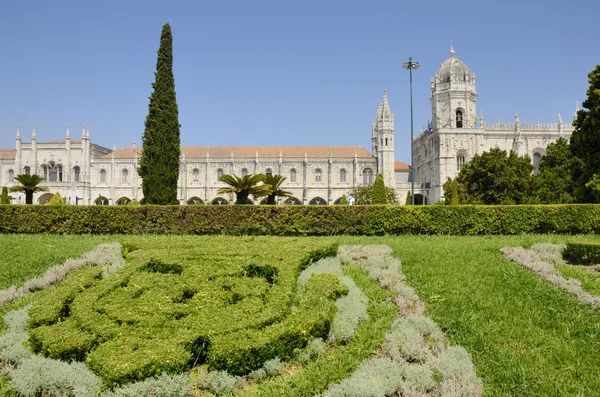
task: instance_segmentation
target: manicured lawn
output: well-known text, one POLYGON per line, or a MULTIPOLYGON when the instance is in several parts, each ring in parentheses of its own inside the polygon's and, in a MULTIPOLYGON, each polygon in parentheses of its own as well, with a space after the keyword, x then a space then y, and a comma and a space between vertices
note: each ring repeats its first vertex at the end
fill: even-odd
MULTIPOLYGON (((485 396, 571 396, 596 395, 600 387, 600 313, 539 278, 532 272, 503 258, 498 249, 507 246, 528 246, 540 242, 564 242, 575 239, 600 241, 599 237, 583 236, 579 237, 526 235, 522 236, 459 237, 429 236, 304 238, 307 245, 325 240, 349 244, 387 244, 393 248, 395 256, 402 260, 404 273, 421 298, 427 305, 428 313, 446 332, 450 342, 462 345, 472 354, 474 363, 485 384, 485 396)), ((38 244, 60 243, 81 237, 55 236, 0 236, 0 246, 4 246, 10 239, 21 240, 22 252, 30 253, 45 264, 43 252, 32 252, 38 244)), ((109 236, 108 240, 118 240, 130 244, 175 244, 177 237, 109 236)), ((252 389, 256 395, 268 395, 268 391, 293 390, 295 380, 275 380, 263 389, 252 389)), ((185 237, 196 244, 217 246, 248 237, 185 237)), ((298 374, 298 386, 312 382, 323 367, 317 366, 311 371, 310 367, 298 374)), ((270 244, 284 246, 289 239, 273 237, 255 237, 260 241, 270 244)), ((8 284, 5 268, 7 259, 2 257, 2 273, 0 283, 8 284)), ((95 245, 89 236, 80 241, 90 246, 80 249, 80 253, 95 245)), ((29 262, 23 256, 20 267, 29 262)))
POLYGON ((564 265, 557 267, 558 271, 565 277, 577 279, 581 281, 583 289, 587 292, 593 295, 600 296, 600 272, 593 270, 589 267, 585 266, 564 265))
POLYGON ((62 263, 65 259, 78 256, 103 242, 115 240, 109 236, 72 236, 50 235, 0 235, 0 290, 14 284, 22 284, 25 280, 42 274, 49 267, 62 263))

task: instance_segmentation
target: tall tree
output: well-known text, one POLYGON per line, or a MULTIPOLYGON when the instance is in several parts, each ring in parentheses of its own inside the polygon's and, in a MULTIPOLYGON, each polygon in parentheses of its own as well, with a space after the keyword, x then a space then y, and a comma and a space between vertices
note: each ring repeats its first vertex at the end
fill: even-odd
POLYGON ((405 205, 412 205, 412 198, 411 191, 408 191, 405 203, 405 205))
POLYGON ((8 194, 8 190, 6 186, 3 186, 2 188, 2 192, 0 198, 0 205, 5 205, 10 204, 10 200, 8 194))
POLYGON ((557 141, 548 145, 546 151, 545 155, 541 157, 539 165, 539 174, 534 177, 537 200, 541 203, 547 204, 570 203, 575 201, 574 195, 575 185, 573 178, 573 170, 581 168, 581 161, 572 155, 569 143, 565 138, 559 138, 557 141))
POLYGON ((25 204, 33 204, 33 197, 34 193, 39 192, 43 192, 48 191, 48 188, 43 186, 38 186, 43 180, 40 176, 36 174, 30 175, 24 174, 20 174, 14 179, 22 185, 16 185, 11 187, 12 192, 25 192, 25 204))
MULTIPOLYGON (((364 205, 373 204, 373 196, 374 184, 369 185, 355 186, 350 190, 350 194, 355 198, 355 205, 364 205)), ((387 204, 397 204, 396 192, 393 188, 385 187, 385 189, 387 196, 387 204)))
POLYGON ((383 178, 381 174, 378 174, 375 180, 373 187, 372 200, 372 204, 388 204, 387 198, 387 194, 383 178))
POLYGON ((143 136, 143 147, 138 172, 142 180, 142 187, 146 204, 177 204, 177 182, 179 174, 180 156, 180 129, 173 71, 172 34, 169 24, 164 24, 162 31, 155 75, 155 81, 152 85, 153 91, 149 99, 149 108, 145 123, 145 128, 143 136))
POLYGON ((583 103, 583 109, 578 111, 573 124, 574 130, 570 140, 572 154, 582 162, 581 168, 574 170, 574 178, 576 182, 576 188, 575 195, 578 202, 600 202, 600 191, 594 188, 594 183, 589 184, 594 178, 594 174, 600 174, 600 65, 597 65, 595 69, 588 74, 590 86, 587 91, 587 98, 583 103))
POLYGON ((460 185, 464 186, 466 197, 465 204, 515 204, 532 203, 533 199, 533 178, 532 173, 534 169, 529 156, 519 157, 513 150, 509 154, 505 151, 493 147, 489 152, 475 155, 470 162, 463 166, 457 178, 459 190, 460 185))

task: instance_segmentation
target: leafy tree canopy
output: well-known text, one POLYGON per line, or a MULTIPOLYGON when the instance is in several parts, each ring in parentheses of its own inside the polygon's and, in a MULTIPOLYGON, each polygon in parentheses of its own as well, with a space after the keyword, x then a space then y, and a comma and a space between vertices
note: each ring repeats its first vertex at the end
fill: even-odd
POLYGON ((485 152, 480 155, 476 154, 471 161, 463 166, 457 178, 459 186, 457 190, 460 191, 460 184, 465 188, 465 204, 517 204, 530 203, 534 201, 532 196, 533 186, 533 178, 532 173, 534 168, 528 155, 521 157, 512 151, 508 154, 503 150, 492 148, 489 152, 485 152))
POLYGON ((382 175, 378 174, 376 178, 373 187, 371 204, 387 204, 388 202, 387 198, 387 194, 382 175))
POLYGON ((595 69, 588 74, 590 86, 587 91, 587 98, 583 103, 583 109, 579 110, 574 121, 574 130, 570 140, 571 151, 574 156, 581 161, 581 167, 574 170, 574 177, 576 185, 575 191, 575 195, 578 202, 600 202, 600 191, 595 190, 592 184, 586 186, 593 178, 594 174, 600 173, 600 65, 597 65, 595 69))
POLYGON ((48 191, 48 188, 43 186, 38 185, 44 181, 39 175, 35 174, 29 175, 25 174, 21 174, 14 178, 21 185, 16 185, 10 188, 12 192, 21 192, 25 193, 26 204, 33 204, 33 197, 34 193, 39 192, 43 192, 48 191))
POLYGON ((0 198, 0 205, 5 205, 10 204, 10 200, 8 194, 8 190, 6 186, 3 186, 2 188, 2 192, 0 198))
POLYGON ((241 177, 225 174, 219 180, 230 186, 228 187, 219 189, 217 193, 220 194, 236 194, 236 204, 253 204, 248 196, 252 195, 256 197, 262 197, 267 196, 270 192, 270 185, 262 184, 265 178, 265 174, 248 174, 241 177))
MULTIPOLYGON (((373 204, 373 194, 374 184, 366 185, 356 186, 351 189, 350 193, 355 199, 355 205, 364 205, 373 204)), ((387 196, 387 204, 397 204, 396 194, 394 189, 385 187, 387 196)))
POLYGON ((573 179, 573 171, 581 168, 581 161, 572 155, 569 143, 565 138, 559 138, 557 141, 548 145, 546 151, 545 155, 541 157, 539 167, 539 174, 534 177, 535 181, 536 196, 539 202, 545 204, 551 204, 570 203, 575 202, 574 191, 575 193, 575 183, 573 179))

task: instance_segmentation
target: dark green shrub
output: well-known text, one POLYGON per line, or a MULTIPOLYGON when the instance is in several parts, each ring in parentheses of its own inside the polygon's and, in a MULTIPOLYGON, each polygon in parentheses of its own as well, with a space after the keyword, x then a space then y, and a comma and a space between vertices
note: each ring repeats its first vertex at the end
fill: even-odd
POLYGON ((175 264, 165 263, 160 261, 153 258, 151 258, 147 265, 142 269, 149 272, 167 274, 181 274, 183 270, 183 266, 179 264, 175 264))
POLYGON ((245 268, 247 278, 248 277, 260 277, 265 279, 269 284, 273 284, 275 278, 279 272, 276 267, 267 265, 263 266, 251 264, 245 268))
POLYGON ((580 243, 570 242, 566 244, 566 248, 563 253, 564 259, 573 264, 580 265, 589 265, 600 264, 600 244, 594 243, 580 243))
POLYGON ((68 361, 74 360, 83 361, 88 353, 95 345, 95 339, 93 335, 79 329, 75 323, 68 319, 52 325, 45 325, 29 330, 29 342, 33 351, 47 357, 68 361))

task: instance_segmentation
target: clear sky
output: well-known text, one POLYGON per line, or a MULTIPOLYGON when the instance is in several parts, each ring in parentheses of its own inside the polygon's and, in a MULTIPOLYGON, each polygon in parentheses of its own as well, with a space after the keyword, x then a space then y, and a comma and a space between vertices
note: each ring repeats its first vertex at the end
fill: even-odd
POLYGON ((396 159, 410 163, 409 75, 401 66, 410 55, 422 65, 414 74, 415 133, 430 120, 430 80, 441 62, 447 59, 451 39, 458 57, 477 75, 478 109, 490 123, 498 118, 511 123, 517 111, 522 122, 556 122, 559 110, 565 121, 571 121, 576 102, 585 99, 587 75, 600 61, 597 30, 600 0, 559 1, 555 0, 404 1, 396 0, 362 1, 244 1, 124 1, 3 1, 0 5, 0 147, 13 148, 16 125, 20 124, 24 142, 30 140, 32 126, 36 124, 38 141, 62 139, 70 122, 73 138, 80 138, 82 122, 91 125, 92 142, 111 147, 114 141, 119 148, 141 142, 162 25, 170 22, 174 38, 174 69, 183 145, 360 145, 370 149, 370 134, 378 100, 387 86, 390 105, 395 115, 396 159))

